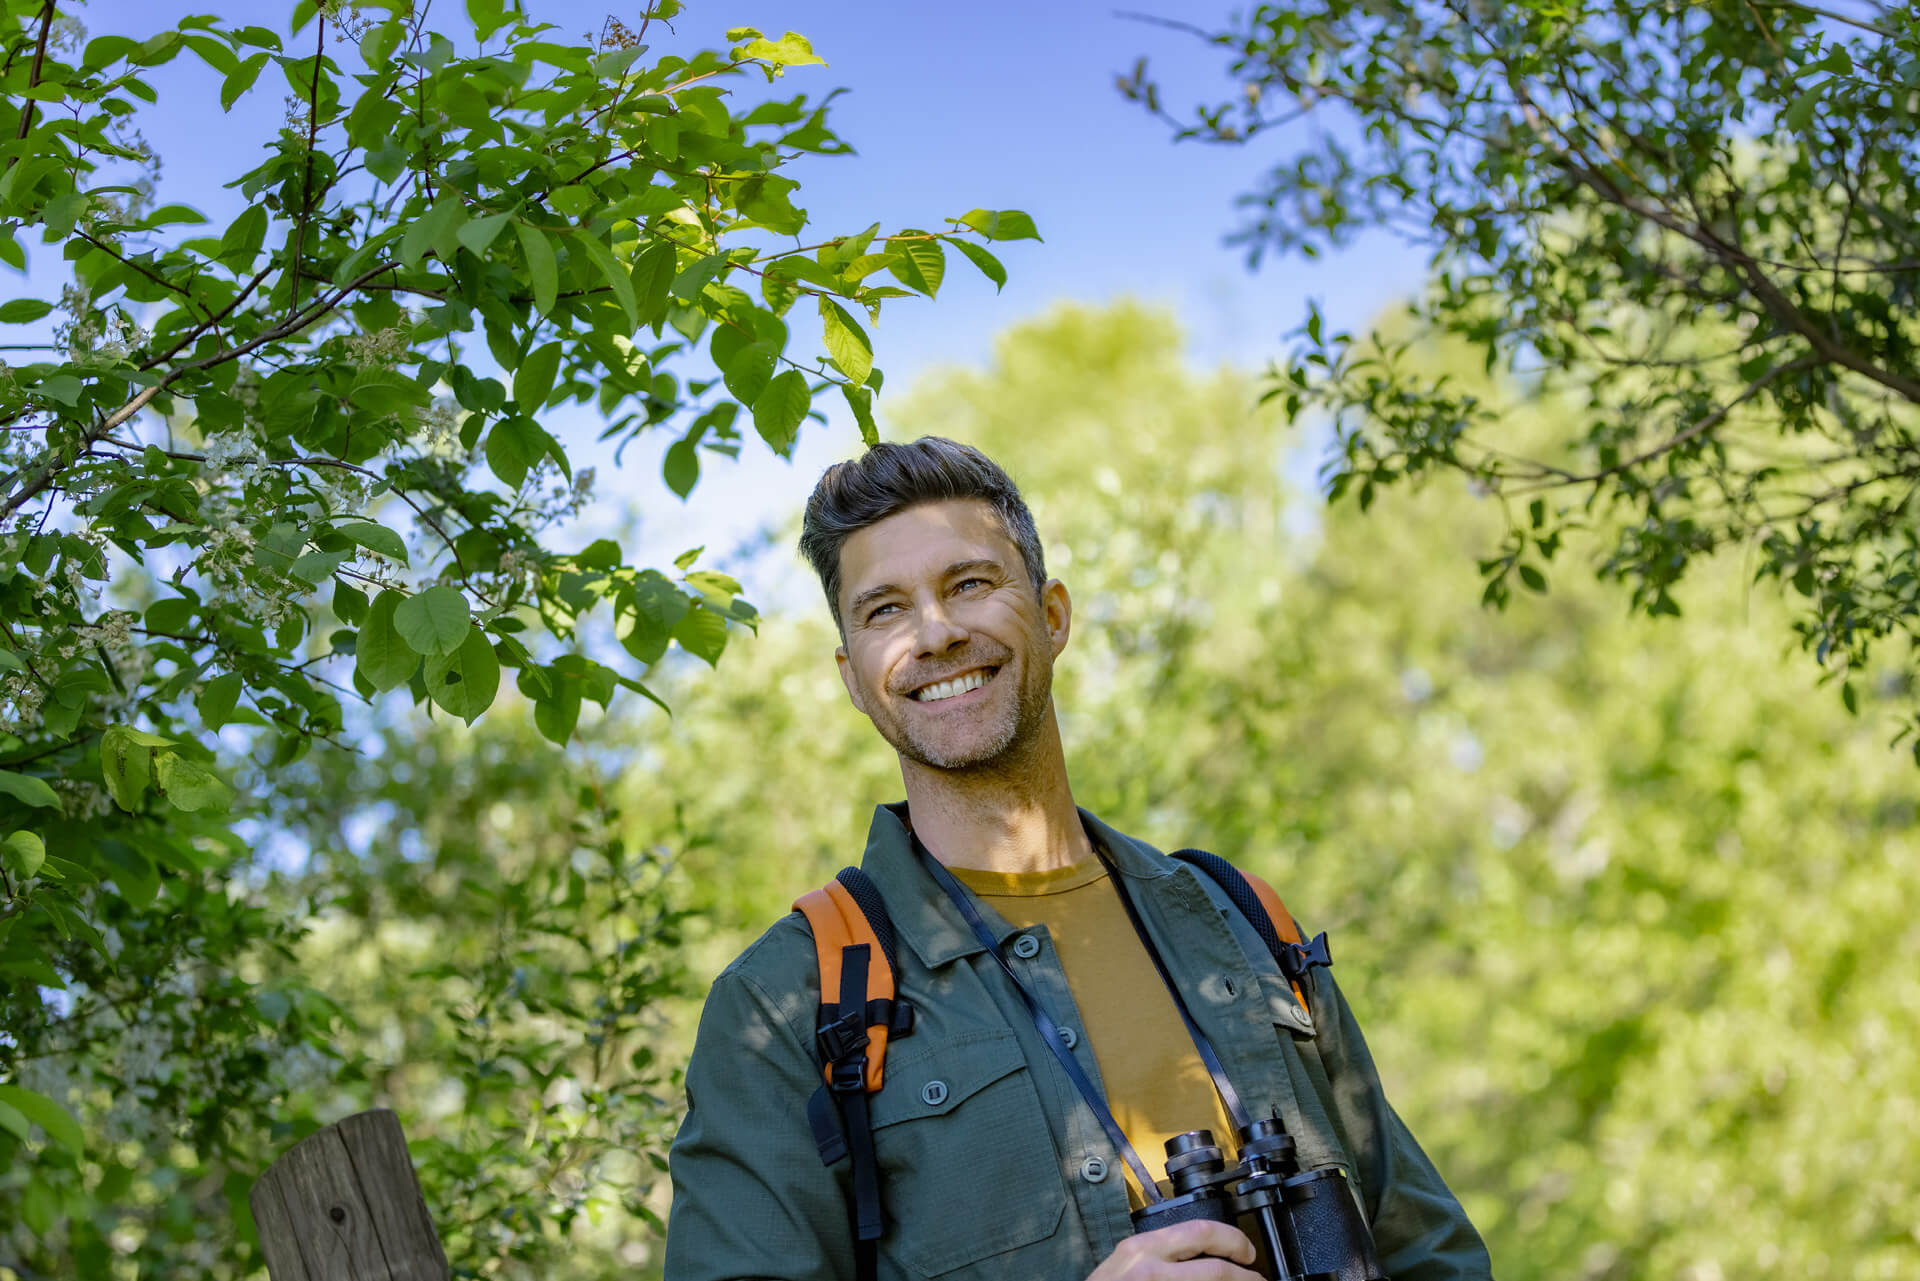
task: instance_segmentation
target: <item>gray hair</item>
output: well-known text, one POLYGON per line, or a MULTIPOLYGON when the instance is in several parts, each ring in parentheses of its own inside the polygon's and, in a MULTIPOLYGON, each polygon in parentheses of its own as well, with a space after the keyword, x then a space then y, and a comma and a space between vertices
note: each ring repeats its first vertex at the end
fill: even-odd
POLYGON ((977 499, 989 504, 1019 551, 1037 596, 1046 581, 1042 549, 1033 518, 1012 479, 1000 466, 973 447, 941 437, 926 435, 908 444, 881 442, 855 460, 835 464, 823 473, 807 504, 798 548, 819 577, 842 638, 846 634, 837 596, 841 585, 840 549, 851 535, 911 507, 941 501, 977 499))

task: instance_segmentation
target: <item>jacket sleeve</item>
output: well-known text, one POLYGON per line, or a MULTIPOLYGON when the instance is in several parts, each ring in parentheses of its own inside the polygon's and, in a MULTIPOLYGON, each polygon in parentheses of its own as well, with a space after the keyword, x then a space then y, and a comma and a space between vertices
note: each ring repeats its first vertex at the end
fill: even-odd
POLYGON ((1313 1005, 1318 1056, 1326 1071, 1331 1118, 1357 1168, 1381 1265, 1392 1281, 1489 1281, 1492 1275, 1489 1252, 1456 1198, 1387 1099, 1373 1061, 1353 1013, 1330 974, 1324 969, 1314 971, 1313 1005))
POLYGON ((822 1079, 811 1054, 775 1001, 750 976, 732 968, 717 979, 706 1002, 686 1076, 687 1112, 670 1151, 669 1168, 673 1191, 665 1248, 664 1281, 741 1281, 748 1278, 780 1278, 786 1281, 831 1281, 855 1276, 849 1213, 837 1173, 822 1164, 808 1124, 806 1102, 822 1079))

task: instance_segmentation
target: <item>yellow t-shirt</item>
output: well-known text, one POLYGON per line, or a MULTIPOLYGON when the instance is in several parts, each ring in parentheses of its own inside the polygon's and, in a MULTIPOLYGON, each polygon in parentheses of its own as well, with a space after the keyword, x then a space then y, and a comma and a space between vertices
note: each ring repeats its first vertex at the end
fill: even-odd
MULTIPOLYGON (((1165 1140, 1186 1130, 1209 1128, 1230 1162, 1235 1154, 1233 1126, 1173 1002, 1134 929, 1103 864, 1095 857, 1058 870, 1019 874, 950 867, 954 877, 1017 928, 1045 925, 1055 946, 1083 1026, 1076 1029, 1093 1051, 1113 1116, 1157 1180, 1165 1177, 1165 1140)), ((1122 1163, 1133 1208, 1144 1203, 1131 1170, 1122 1163)), ((1065 1028, 1070 1022, 1065 1011, 1049 1011, 1065 1028)))

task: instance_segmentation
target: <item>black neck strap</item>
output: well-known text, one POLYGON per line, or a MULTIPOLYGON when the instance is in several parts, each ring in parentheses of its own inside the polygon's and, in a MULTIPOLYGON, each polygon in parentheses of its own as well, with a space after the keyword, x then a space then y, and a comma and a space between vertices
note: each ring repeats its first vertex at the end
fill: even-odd
POLYGON ((1109 878, 1127 913, 1128 917, 1170 996, 1229 1116, 1238 1133, 1246 1133, 1250 1119, 1216 1052, 1193 1018, 1181 992, 1165 965, 1123 883, 1121 874, 1098 841, 1092 841, 1094 850, 1107 870, 1109 878))
POLYGON ((971 895, 914 835, 911 843, 930 872, 1023 999, 1039 1033, 1103 1129, 1110 1143, 1129 1165, 1141 1187, 1142 1194, 1150 1203, 1163 1199, 1154 1178, 1114 1118, 1099 1091, 1067 1049, 1057 1023, 1044 1008, 1036 994, 1007 961, 991 929, 983 919, 971 895))
MULTIPOLYGON (((1133 1171, 1148 1202, 1162 1200, 1155 1180, 1118 1124, 1099 1091, 1067 1049, 1057 1025, 1026 982, 1012 968, 970 894, 914 834, 911 845, 987 951, 1018 990, 1040 1034, 1104 1130, 1110 1142, 1133 1171)), ((1209 1040, 1198 1026, 1122 882, 1121 875, 1097 840, 1089 834, 1090 843, 1101 861, 1137 935, 1168 992, 1235 1128, 1245 1133, 1250 1119, 1209 1040)))

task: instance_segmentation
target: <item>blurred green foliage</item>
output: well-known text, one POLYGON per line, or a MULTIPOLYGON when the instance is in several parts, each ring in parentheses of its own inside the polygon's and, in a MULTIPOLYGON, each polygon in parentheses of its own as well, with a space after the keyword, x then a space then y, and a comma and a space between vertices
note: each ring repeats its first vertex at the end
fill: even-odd
MULTIPOLYGON (((1310 929, 1325 929, 1395 1101, 1485 1231, 1506 1281, 1910 1276, 1920 1270, 1920 1194, 1903 1174, 1920 1158, 1920 933, 1905 905, 1920 891, 1920 841, 1910 769, 1865 717, 1848 718, 1785 653, 1777 600, 1745 590, 1734 565, 1705 572, 1686 625, 1632 615, 1600 585, 1583 579, 1494 615, 1475 605, 1468 549, 1501 521, 1496 503, 1446 479, 1408 497, 1408 520, 1384 522, 1292 492, 1298 440, 1255 411, 1251 378, 1191 370, 1164 315, 1127 306, 1061 310, 1005 334, 989 367, 930 376, 895 411, 896 436, 941 432, 974 442, 1005 462, 1025 488, 1077 617, 1055 684, 1080 803, 1164 847, 1201 843, 1271 878, 1310 929)), ((712 673, 690 662, 658 672, 676 716, 581 717, 579 746, 563 755, 516 714, 464 725, 374 724, 344 753, 315 753, 272 774, 277 818, 250 835, 258 875, 244 902, 305 924, 251 979, 267 992, 296 971, 338 1005, 322 1058, 268 1059, 288 1126, 197 1181, 129 1152, 119 1192, 129 1207, 220 1222, 222 1201, 310 1126, 372 1103, 398 1108, 457 1275, 583 1281, 658 1275, 649 1219, 665 1209, 659 1167, 703 979, 859 851, 870 806, 901 794, 893 756, 847 702, 832 666, 833 628, 787 532, 730 571, 793 575, 809 605, 774 615, 712 673)), ((1553 412, 1486 380, 1518 433, 1551 431, 1553 412)), ((141 1276, 207 1275, 159 1233, 141 1276)), ((1427 350, 1433 368, 1484 380, 1470 357, 1427 350)), ((1863 681, 1863 712, 1901 694, 1863 681)))
MULTIPOLYGON (((1399 1106, 1484 1229, 1503 1278, 1893 1277, 1920 1274, 1920 1194, 1903 1174, 1920 1156, 1913 1083, 1920 1075, 1920 934, 1906 906, 1920 890, 1920 842, 1910 764, 1886 751, 1881 733, 1820 697, 1784 649, 1777 600, 1744 591, 1738 566, 1703 567, 1687 624, 1628 615, 1603 587, 1583 579, 1494 615, 1478 606, 1468 549, 1502 523, 1497 505, 1459 483, 1435 481, 1392 523, 1337 506, 1317 528, 1285 483, 1287 437, 1253 413, 1250 380, 1189 371, 1166 318, 1124 306, 1109 313, 1067 309, 1005 335, 992 367, 933 378, 896 412, 901 437, 933 431, 971 441, 1006 463, 1026 492, 1077 617, 1055 684, 1077 798, 1107 819, 1164 847, 1200 843, 1271 878, 1310 928, 1331 930, 1340 972, 1399 1106)), ((858 858, 868 805, 900 794, 890 756, 838 687, 824 602, 814 615, 765 628, 721 679, 685 691, 685 716, 632 784, 685 798, 684 820, 706 838, 683 864, 712 933, 689 962, 710 973, 806 889, 858 858)), ((1552 431, 1551 411, 1516 402, 1508 411, 1515 433, 1552 431)), ((1426 359, 1470 382, 1478 364, 1429 350, 1426 359)))

